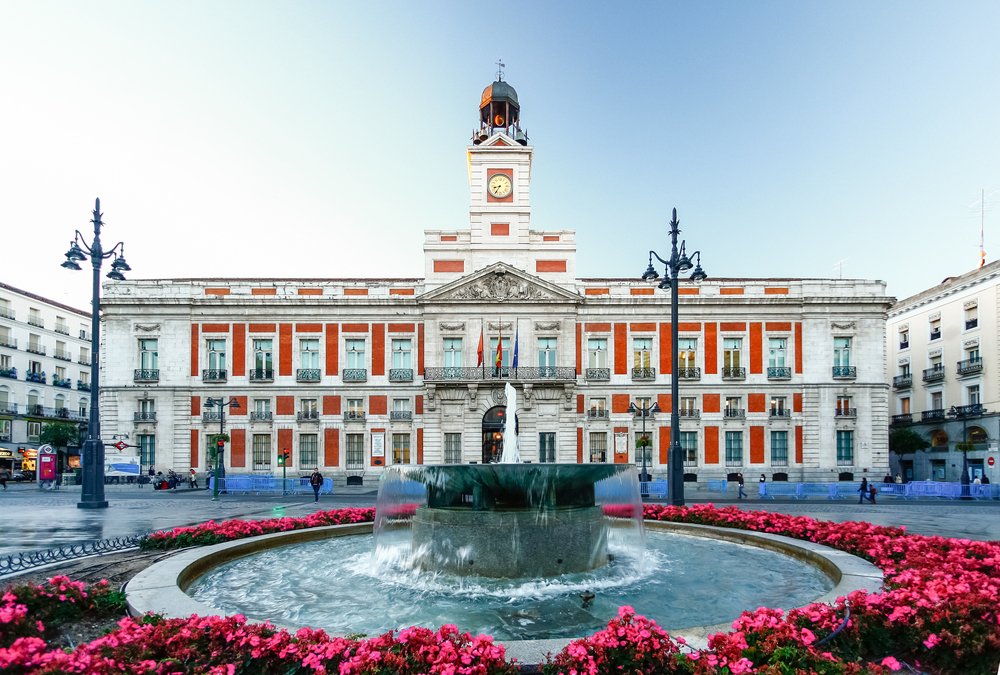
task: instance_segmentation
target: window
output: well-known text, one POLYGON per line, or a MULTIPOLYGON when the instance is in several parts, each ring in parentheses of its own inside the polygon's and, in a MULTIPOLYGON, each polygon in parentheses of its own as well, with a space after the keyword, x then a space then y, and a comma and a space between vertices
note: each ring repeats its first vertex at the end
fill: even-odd
POLYGON ((607 346, 608 340, 605 338, 588 338, 588 368, 603 369, 608 367, 608 355, 607 346))
POLYGON ((393 464, 410 464, 410 434, 392 434, 393 460, 393 464))
POLYGON ((320 367, 319 340, 314 338, 299 339, 299 348, 300 368, 318 370, 320 367))
POLYGON ((683 369, 696 368, 697 338, 678 338, 678 367, 683 369))
POLYGON ((459 464, 462 462, 461 451, 461 433, 444 433, 444 463, 449 464, 459 464))
POLYGON ((698 415, 697 401, 697 397, 680 397, 679 404, 679 415, 683 417, 694 417, 698 415))
POLYGON ((639 431, 635 433, 635 463, 640 464, 644 461, 647 466, 651 465, 652 461, 652 431, 643 432, 639 431), (646 444, 641 447, 641 443, 646 444))
POLYGON ((139 407, 139 412, 145 416, 145 419, 151 419, 154 414, 155 416, 155 399, 141 399, 138 401, 139 407))
POLYGON ((3 354, 5 355, 0 355, 0 369, 7 371, 12 367, 12 361, 10 355, 3 354))
POLYGON ((725 431, 725 460, 727 466, 742 466, 743 461, 742 452, 743 445, 742 440, 742 431, 725 431))
POLYGON ((633 338, 633 368, 647 369, 652 368, 652 338, 633 338))
POLYGON ((725 402, 725 416, 730 417, 741 416, 743 413, 742 402, 742 398, 738 396, 727 396, 725 402))
MULTIPOLYGON (((509 367, 511 362, 511 350, 510 337, 502 337, 501 367, 509 367)), ((487 365, 494 366, 496 362, 496 357, 498 346, 498 338, 490 338, 490 352, 484 355, 484 359, 487 365)))
POLYGON ((41 430, 41 422, 33 421, 27 421, 27 434, 29 442, 38 443, 41 430))
POLYGON ((556 436, 555 432, 539 432, 539 462, 547 463, 551 463, 555 462, 555 450, 556 436))
POLYGON ((61 381, 66 379, 66 368, 62 366, 56 366, 54 369, 54 376, 56 379, 61 381))
POLYGON ((345 367, 353 369, 364 369, 367 367, 366 358, 366 341, 363 339, 346 339, 346 347, 347 363, 345 367))
POLYGON ((909 347, 909 338, 908 329, 903 329, 899 331, 899 349, 905 349, 909 347))
POLYGON ((15 315, 14 314, 7 299, 0 299, 0 316, 13 319, 15 315))
MULTIPOLYGON (((11 420, 3 419, 5 420, 0 420, 0 440, 9 442, 11 439, 11 420)), ((0 409, 5 409, 6 405, 6 401, 3 401, 0 405, 0 409)))
POLYGON ((89 386, 89 372, 85 371, 81 371, 79 375, 79 380, 81 384, 89 386))
POLYGON ((899 376, 906 377, 911 375, 911 366, 909 362, 903 364, 899 364, 899 376))
POLYGON ((787 406, 787 398, 783 396, 772 396, 770 400, 770 412, 771 416, 787 416, 788 411, 787 406))
POLYGON ((155 455, 155 435, 151 434, 140 434, 136 437, 139 450, 139 461, 141 467, 153 468, 156 462, 155 455))
POLYGON ((66 344, 64 341, 56 340, 55 353, 56 358, 59 358, 65 360, 69 360, 70 356, 68 351, 66 348, 66 344))
POLYGON ((268 397, 264 399, 253 399, 253 415, 259 419, 270 419, 271 413, 271 401, 268 397))
POLYGON ((788 462, 788 431, 770 431, 771 463, 772 466, 787 466, 788 462))
POLYGON ((86 399, 80 399, 79 404, 79 413, 81 417, 86 418, 88 417, 88 403, 86 399))
POLYGON ((252 439, 252 464, 253 470, 261 470, 268 471, 271 467, 271 434, 253 434, 252 439))
POLYGON ((848 337, 834 337, 834 366, 839 367, 849 367, 851 364, 851 344, 852 338, 848 337))
POLYGON ((943 393, 939 391, 935 392, 931 392, 930 396, 931 405, 930 410, 939 410, 943 409, 943 393))
POLYGON ((554 373, 556 365, 556 337, 544 337, 538 339, 538 366, 543 372, 550 371, 554 373))
POLYGON ((980 385, 971 385, 966 388, 966 399, 968 405, 977 405, 981 403, 980 389, 980 385))
POLYGON ((44 326, 41 316, 40 311, 36 308, 29 308, 29 316, 28 323, 35 326, 40 327, 44 326))
POLYGON ((965 321, 964 324, 966 331, 978 327, 977 306, 973 306, 965 308, 964 313, 964 317, 965 321))
POLYGON ((607 417, 607 402, 606 398, 599 398, 595 397, 590 399, 590 417, 607 417))
POLYGON ((589 435, 590 463, 607 463, 607 440, 608 436, 606 432, 591 432, 589 435))
POLYGON ((854 434, 853 430, 838 430, 836 433, 837 455, 837 461, 838 465, 852 465, 854 462, 854 445, 853 441, 854 434))
POLYGON ((55 326, 54 330, 57 332, 68 335, 69 333, 69 329, 65 317, 57 315, 55 319, 55 326))
POLYGON ((852 407, 852 397, 845 395, 838 395, 836 402, 836 414, 839 416, 847 416, 851 415, 852 407))
POLYGON ((412 411, 411 400, 408 398, 394 398, 392 402, 392 408, 393 412, 409 413, 412 411))
POLYGON ((13 342, 11 338, 11 332, 9 328, 5 326, 0 326, 0 345, 5 346, 13 346, 13 342))
POLYGON ((444 357, 444 368, 461 368, 463 363, 462 354, 462 338, 445 338, 443 341, 444 357))
POLYGON ((78 362, 83 365, 91 365, 90 351, 88 347, 80 347, 79 353, 79 357, 78 362))
POLYGON ((318 419, 318 406, 317 399, 309 398, 300 399, 300 416, 307 419, 318 419))
POLYGON ((318 457, 318 434, 301 434, 299 437, 299 467, 303 469, 311 467, 315 468, 319 466, 318 457))
POLYGON ((397 369, 412 369, 412 360, 411 339, 392 339, 392 368, 397 369))
POLYGON ((741 368, 741 360, 742 338, 723 338, 723 369, 731 371, 741 368))
POLYGON ((769 338, 769 357, 768 365, 772 368, 782 368, 786 366, 787 352, 787 338, 769 338))
POLYGON ((363 398, 347 398, 347 409, 350 414, 356 415, 363 414, 365 411, 363 398))
POLYGON ((214 370, 223 371, 227 369, 226 352, 226 340, 222 339, 210 339, 206 341, 208 356, 208 370, 214 370))
POLYGON ((899 408, 900 414, 911 414, 911 405, 909 397, 904 397, 899 399, 899 408))
POLYGON ((930 320, 929 325, 929 340, 936 340, 941 338, 941 321, 939 317, 934 319, 930 320))
POLYGON ((273 362, 272 339, 253 339, 254 363, 254 369, 255 373, 258 377, 265 378, 269 376, 273 376, 273 362))
POLYGON ((679 436, 680 445, 683 455, 683 460, 684 464, 693 465, 697 464, 697 432, 691 431, 680 431, 679 436))
POLYGON ((347 434, 346 453, 346 470, 359 470, 364 468, 364 434, 347 434))

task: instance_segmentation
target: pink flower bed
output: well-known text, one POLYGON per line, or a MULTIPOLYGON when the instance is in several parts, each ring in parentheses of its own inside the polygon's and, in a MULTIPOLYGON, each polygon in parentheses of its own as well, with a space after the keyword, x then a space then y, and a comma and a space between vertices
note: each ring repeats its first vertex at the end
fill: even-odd
MULTIPOLYGON (((858 522, 834 523, 784 515, 702 505, 685 508, 651 505, 645 507, 646 519, 706 524, 775 533, 823 544, 864 557, 885 571, 885 589, 877 593, 856 592, 832 605, 815 604, 788 612, 764 607, 744 614, 733 623, 733 631, 710 636, 708 649, 696 651, 629 607, 623 607, 605 630, 573 642, 542 667, 545 675, 575 675, 671 673, 881 673, 909 669, 930 673, 995 673, 1000 655, 1000 543, 907 535, 902 528, 886 528, 858 522)), ((71 651, 50 648, 42 622, 35 624, 15 588, 5 593, 0 611, 0 673, 282 673, 508 675, 518 671, 491 638, 460 633, 453 625, 437 630, 411 628, 367 639, 335 638, 317 630, 302 629, 293 634, 265 625, 248 624, 243 617, 198 617, 164 620, 157 617, 123 618, 114 632, 71 651)), ((76 603, 91 590, 58 577, 51 580, 42 604, 58 606, 76 603)), ((203 525, 221 529, 227 539, 264 533, 262 529, 221 523, 203 525)), ((371 509, 348 509, 345 518, 371 519, 371 509)), ((280 521, 308 519, 276 519, 274 532, 295 527, 280 521)), ((307 526, 331 524, 335 511, 307 526)), ((178 534, 198 539, 200 528, 177 528, 199 532, 178 534)))

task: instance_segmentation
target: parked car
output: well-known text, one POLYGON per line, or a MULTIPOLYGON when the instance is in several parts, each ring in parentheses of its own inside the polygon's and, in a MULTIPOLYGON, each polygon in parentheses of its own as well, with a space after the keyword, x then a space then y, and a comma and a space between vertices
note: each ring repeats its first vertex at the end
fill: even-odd
POLYGON ((11 472, 9 480, 17 482, 22 481, 26 481, 31 480, 28 473, 21 470, 15 470, 11 472))

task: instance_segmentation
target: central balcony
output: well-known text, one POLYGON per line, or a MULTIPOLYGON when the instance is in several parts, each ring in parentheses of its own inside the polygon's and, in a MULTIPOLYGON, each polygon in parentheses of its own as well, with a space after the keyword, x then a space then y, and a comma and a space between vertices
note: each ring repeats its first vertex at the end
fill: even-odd
POLYGON ((911 413, 904 413, 902 414, 897 414, 892 416, 890 424, 892 426, 903 426, 912 424, 913 421, 911 413))
POLYGON ((159 381, 159 369, 134 369, 134 383, 155 383, 159 381))
POLYGON ((156 422, 156 411, 140 411, 138 412, 134 412, 134 416, 133 421, 137 423, 140 422, 156 422))
POLYGON ((296 417, 297 421, 302 422, 319 422, 319 410, 301 410, 296 413, 296 417))
POLYGON ((700 409, 694 408, 680 408, 678 412, 680 418, 686 418, 695 419, 700 418, 701 413, 700 409))
POLYGON ((681 367, 677 369, 677 378, 681 380, 700 380, 701 374, 700 368, 696 367, 681 367))
POLYGON ((364 422, 366 419, 366 415, 365 411, 361 410, 348 410, 343 413, 344 421, 347 422, 364 422))
POLYGON ((272 368, 254 368, 249 371, 249 378, 251 382, 273 382, 274 378, 274 372, 272 368))
POLYGON ((781 367, 768 367, 767 374, 768 379, 773 380, 784 380, 791 379, 791 367, 779 366, 781 367))
POLYGON ((425 369, 424 381, 430 382, 501 381, 505 380, 522 382, 527 381, 550 381, 573 382, 576 378, 575 367, 502 367, 498 369, 477 367, 429 367, 425 369))
POLYGON ((941 364, 937 364, 929 368, 923 370, 922 376, 923 382, 936 382, 944 379, 945 375, 945 367, 941 364))
POLYGON ((368 371, 364 368, 345 368, 343 372, 343 382, 366 382, 368 378, 368 371))
POLYGON ((725 408, 724 411, 724 419, 745 419, 746 414, 745 409, 733 408, 725 408))
POLYGON ((603 419, 605 420, 609 419, 609 411, 605 409, 592 408, 587 411, 588 418, 593 419, 603 419))
POLYGON ((856 379, 856 366, 845 366, 841 365, 839 366, 833 366, 832 371, 832 375, 833 379, 856 379))
POLYGON ((912 374, 905 374, 903 375, 898 375, 893 377, 893 388, 897 389, 901 389, 910 388, 912 385, 912 374))
POLYGON ((250 421, 253 423, 271 423, 273 420, 273 413, 270 411, 250 411, 250 421))
POLYGON ((390 412, 390 421, 412 421, 412 411, 408 410, 394 410, 390 412))
POLYGON ((587 368, 585 371, 585 379, 589 381, 610 381, 610 368, 587 368))
POLYGON ((413 382, 414 377, 412 368, 391 368, 389 371, 389 382, 413 382))
POLYGON ((835 417, 840 418, 857 418, 857 409, 854 407, 839 407, 835 409, 835 417))
POLYGON ((297 369, 296 374, 296 381, 299 382, 311 383, 320 382, 321 378, 321 373, 319 368, 309 368, 307 369, 297 369))
POLYGON ((210 383, 221 383, 227 381, 227 370, 221 369, 204 369, 202 374, 203 382, 210 383))
POLYGON ((921 412, 921 422, 934 421, 943 421, 945 418, 945 409, 933 409, 921 412))
POLYGON ((771 418, 788 418, 792 415, 790 409, 786 408, 771 408, 769 412, 771 418))
POLYGON ((632 368, 632 380, 637 381, 654 380, 656 376, 656 369, 647 367, 632 368))
POLYGON ((746 380, 746 369, 743 367, 724 367, 722 370, 722 380, 746 380))

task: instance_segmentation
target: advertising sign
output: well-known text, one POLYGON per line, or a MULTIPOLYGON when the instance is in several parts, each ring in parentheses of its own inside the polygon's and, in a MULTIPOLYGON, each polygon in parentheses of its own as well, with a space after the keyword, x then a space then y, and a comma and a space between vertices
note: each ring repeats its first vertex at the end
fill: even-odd
POLYGON ((57 476, 57 457, 53 448, 49 445, 41 445, 38 450, 38 482, 56 481, 57 476))
POLYGON ((371 439, 371 450, 372 464, 375 466, 381 466, 384 464, 385 450, 385 432, 373 432, 371 439))
POLYGON ((113 477, 116 476, 138 476, 140 473, 140 460, 139 455, 134 452, 132 448, 123 443, 118 442, 125 448, 118 450, 118 444, 111 446, 106 446, 105 465, 105 475, 113 477))

